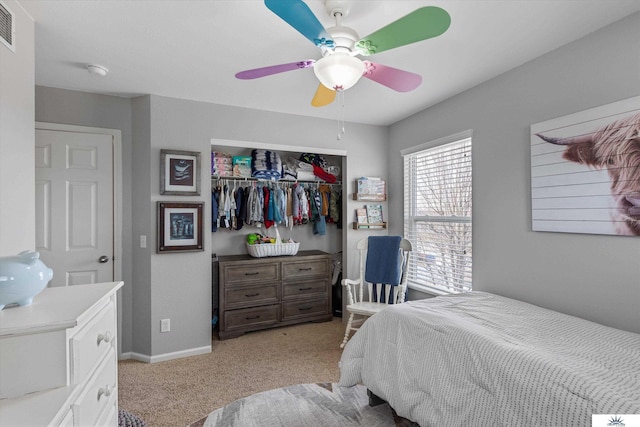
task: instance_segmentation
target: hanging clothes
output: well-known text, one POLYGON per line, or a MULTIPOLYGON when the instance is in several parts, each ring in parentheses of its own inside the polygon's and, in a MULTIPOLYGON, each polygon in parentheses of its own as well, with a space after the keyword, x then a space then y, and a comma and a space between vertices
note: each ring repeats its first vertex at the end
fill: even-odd
POLYGON ((273 219, 276 224, 280 224, 284 221, 283 209, 284 195, 282 189, 277 187, 270 189, 271 196, 271 200, 273 205, 273 219))
POLYGON ((322 213, 322 196, 319 190, 314 190, 311 195, 311 210, 312 214, 311 216, 311 220, 313 224, 313 234, 320 235, 326 235, 326 222, 325 217, 322 213))
POLYGON ((223 199, 222 197, 221 205, 223 208, 220 214, 221 215, 220 222, 220 226, 228 229, 231 228, 230 220, 231 212, 231 202, 229 192, 229 187, 225 184, 222 191, 223 199))
POLYGON ((288 225, 289 231, 293 229, 294 220, 293 222, 293 189, 292 187, 288 187, 286 191, 287 196, 286 209, 287 227, 288 225))
POLYGON ((235 197, 235 225, 234 229, 239 230, 243 228, 244 224, 244 217, 242 213, 244 198, 244 190, 241 186, 236 190, 235 197))
POLYGON ((239 185, 240 180, 219 179, 220 185, 212 187, 211 228, 212 232, 216 232, 221 228, 226 228, 230 230, 241 230, 246 225, 269 228, 275 224, 282 225, 292 230, 294 225, 303 225, 312 222, 314 226, 314 234, 324 235, 326 231, 326 224, 336 223, 341 228, 340 218, 341 202, 341 189, 326 183, 272 182, 255 181, 244 187, 239 185))
POLYGON ((319 185, 318 190, 319 194, 320 192, 322 204, 321 209, 321 213, 324 217, 329 216, 329 209, 331 193, 331 187, 328 185, 319 185))
POLYGON ((301 188, 300 197, 301 224, 308 224, 310 217, 310 199, 309 194, 307 189, 301 188))
POLYGON ((212 206, 211 227, 212 232, 217 232, 218 228, 218 207, 219 191, 219 187, 217 187, 212 190, 211 199, 212 206))
POLYGON ((250 190, 249 192, 250 187, 246 187, 244 188, 243 189, 243 197, 242 206, 240 211, 240 215, 244 224, 249 224, 249 221, 247 220, 249 209, 249 202, 250 190))
POLYGON ((266 187, 262 187, 264 200, 263 211, 263 222, 267 230, 274 224, 273 217, 273 207, 269 188, 265 186, 266 187))
POLYGON ((340 214, 342 203, 342 192, 338 189, 332 189, 330 201, 330 215, 334 224, 335 222, 340 230, 342 227, 341 215, 340 214))
POLYGON ((250 194, 248 204, 248 216, 249 220, 247 222, 252 225, 257 226, 261 223, 262 219, 262 206, 260 202, 260 195, 256 186, 250 186, 250 194))
POLYGON ((294 184, 292 191, 292 217, 294 224, 298 225, 302 223, 302 213, 300 204, 301 202, 301 197, 300 192, 303 190, 300 184, 294 184))

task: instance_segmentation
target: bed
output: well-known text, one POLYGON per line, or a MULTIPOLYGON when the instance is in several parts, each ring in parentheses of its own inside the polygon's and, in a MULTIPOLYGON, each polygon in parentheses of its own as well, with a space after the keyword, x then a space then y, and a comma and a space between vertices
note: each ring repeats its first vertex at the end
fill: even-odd
POLYGON ((493 294, 473 291, 468 293, 443 296, 391 306, 368 319, 346 345, 340 361, 340 386, 363 384, 373 393, 390 404, 398 414, 423 426, 591 426, 591 414, 640 414, 640 335, 612 328, 493 294))

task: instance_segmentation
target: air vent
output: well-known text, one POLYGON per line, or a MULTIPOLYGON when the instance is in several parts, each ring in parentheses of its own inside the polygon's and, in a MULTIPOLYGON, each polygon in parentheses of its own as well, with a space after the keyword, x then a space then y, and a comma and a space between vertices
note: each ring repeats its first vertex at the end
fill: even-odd
POLYGON ((15 18, 14 14, 4 3, 0 1, 0 41, 11 50, 15 53, 15 18))

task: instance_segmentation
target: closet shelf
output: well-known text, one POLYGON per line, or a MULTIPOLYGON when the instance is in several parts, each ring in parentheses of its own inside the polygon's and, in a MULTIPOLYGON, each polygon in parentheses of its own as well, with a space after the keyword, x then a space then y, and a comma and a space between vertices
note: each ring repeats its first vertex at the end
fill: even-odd
POLYGON ((290 184, 299 183, 315 184, 338 185, 342 185, 342 181, 338 181, 331 183, 325 181, 317 180, 289 180, 285 179, 279 180, 272 180, 259 178, 249 177, 222 176, 212 175, 211 178, 212 181, 216 180, 231 180, 240 181, 255 182, 278 183, 290 184))

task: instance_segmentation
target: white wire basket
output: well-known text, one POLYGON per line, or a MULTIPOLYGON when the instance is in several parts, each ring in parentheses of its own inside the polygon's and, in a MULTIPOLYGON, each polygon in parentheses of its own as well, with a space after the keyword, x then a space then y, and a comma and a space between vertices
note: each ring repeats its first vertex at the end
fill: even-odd
POLYGON ((271 243, 253 244, 245 243, 249 255, 257 258, 279 256, 292 256, 297 254, 300 244, 299 242, 289 243, 283 243, 276 225, 274 226, 276 234, 276 243, 271 243))

